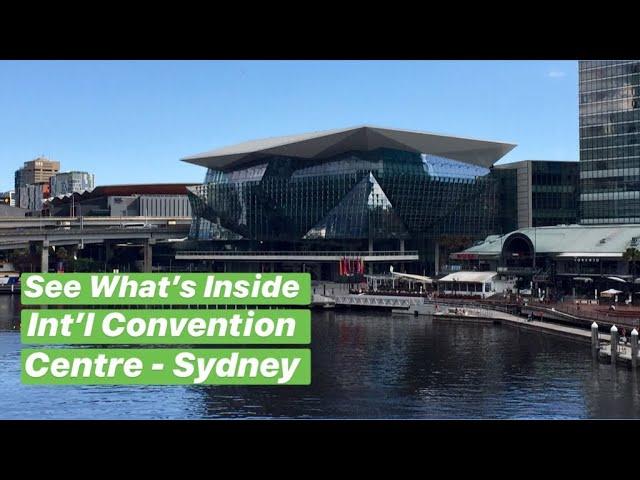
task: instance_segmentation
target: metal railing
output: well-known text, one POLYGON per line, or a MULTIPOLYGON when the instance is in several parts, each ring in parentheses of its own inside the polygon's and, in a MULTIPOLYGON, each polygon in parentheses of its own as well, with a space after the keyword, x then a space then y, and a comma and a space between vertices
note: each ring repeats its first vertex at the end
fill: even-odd
POLYGON ((334 299, 336 304, 341 305, 366 306, 393 307, 406 308, 412 305, 417 305, 422 303, 422 299, 418 297, 406 297, 386 296, 360 295, 348 294, 346 295, 336 295, 329 297, 334 299))
POLYGON ((106 226, 100 227, 94 226, 82 228, 77 226, 72 226, 53 228, 38 230, 22 230, 16 229, 13 231, 4 231, 0 230, 0 238, 5 237, 28 237, 36 235, 49 235, 53 236, 60 235, 83 234, 87 235, 96 234, 121 233, 152 233, 183 232, 188 230, 188 226, 180 225, 155 225, 152 227, 134 227, 106 226))
POLYGON ((440 301, 436 298, 424 303, 430 303, 448 307, 459 307, 498 311, 511 314, 518 314, 517 313, 519 307, 513 304, 501 304, 486 302, 480 302, 476 300, 452 299, 448 298, 444 298, 440 301))
POLYGON ((499 273, 523 274, 536 274, 542 270, 538 268, 528 267, 502 266, 499 266, 496 271, 499 273))
POLYGON ((326 256, 337 257, 358 258, 369 256, 418 256, 418 250, 394 251, 302 251, 231 251, 217 250, 213 251, 195 250, 176 251, 176 255, 205 256, 217 255, 232 256, 307 256, 311 257, 316 256, 326 256))
POLYGON ((527 306, 528 308, 541 310, 550 313, 557 313, 567 315, 579 320, 594 321, 598 323, 609 324, 613 324, 631 328, 640 328, 640 312, 635 315, 630 311, 625 312, 625 310, 608 312, 602 312, 586 310, 583 308, 580 309, 576 306, 564 304, 541 304, 537 302, 529 302, 527 306))

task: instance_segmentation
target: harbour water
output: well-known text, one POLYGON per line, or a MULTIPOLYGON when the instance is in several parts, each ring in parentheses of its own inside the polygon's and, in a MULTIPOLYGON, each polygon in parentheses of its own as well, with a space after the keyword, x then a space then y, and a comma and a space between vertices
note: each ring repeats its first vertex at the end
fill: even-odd
POLYGON ((28 386, 20 384, 19 296, 0 295, 0 419, 195 419, 218 418, 383 418, 406 419, 547 419, 604 418, 640 418, 640 390, 638 374, 628 369, 592 362, 588 345, 550 336, 497 325, 475 325, 379 312, 314 312, 312 319, 312 385, 303 387, 117 386, 28 386))

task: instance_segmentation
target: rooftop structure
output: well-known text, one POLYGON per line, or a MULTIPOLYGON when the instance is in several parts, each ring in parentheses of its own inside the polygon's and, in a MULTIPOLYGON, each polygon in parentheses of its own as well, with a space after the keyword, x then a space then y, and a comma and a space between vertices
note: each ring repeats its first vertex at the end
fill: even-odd
POLYGON ((640 224, 627 224, 611 226, 595 226, 567 225, 521 229, 503 236, 492 235, 484 241, 474 246, 454 255, 454 257, 469 258, 473 256, 499 256, 514 241, 520 240, 531 245, 537 254, 552 254, 557 256, 566 257, 598 256, 603 257, 621 257, 627 248, 640 248, 640 224))
POLYGON ((362 125, 354 127, 254 140, 205 152, 183 158, 183 161, 210 168, 224 170, 233 168, 272 156, 286 156, 312 160, 325 158, 352 151, 362 151, 367 152, 384 148, 416 153, 426 153, 479 166, 488 168, 516 146, 513 144, 487 141, 423 132, 362 125))

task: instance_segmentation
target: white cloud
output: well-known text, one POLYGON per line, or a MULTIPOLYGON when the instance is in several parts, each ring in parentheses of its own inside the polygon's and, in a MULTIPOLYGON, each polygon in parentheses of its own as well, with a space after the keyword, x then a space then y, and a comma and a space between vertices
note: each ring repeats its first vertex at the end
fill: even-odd
POLYGON ((566 73, 562 71, 560 71, 552 70, 547 73, 547 77, 552 78, 561 78, 566 76, 566 73))

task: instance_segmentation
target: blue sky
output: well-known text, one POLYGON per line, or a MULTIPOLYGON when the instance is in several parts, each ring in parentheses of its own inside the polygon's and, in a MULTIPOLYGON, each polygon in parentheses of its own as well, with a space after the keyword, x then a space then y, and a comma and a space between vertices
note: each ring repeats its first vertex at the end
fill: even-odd
POLYGON ((578 160, 578 82, 576 61, 172 61, 0 61, 0 191, 13 188, 13 172, 25 162, 41 154, 61 162, 62 170, 87 170, 96 174, 96 184, 160 182, 202 182, 205 169, 178 161, 185 156, 250 139, 366 124, 429 131, 519 144, 500 163, 528 159, 578 160))

